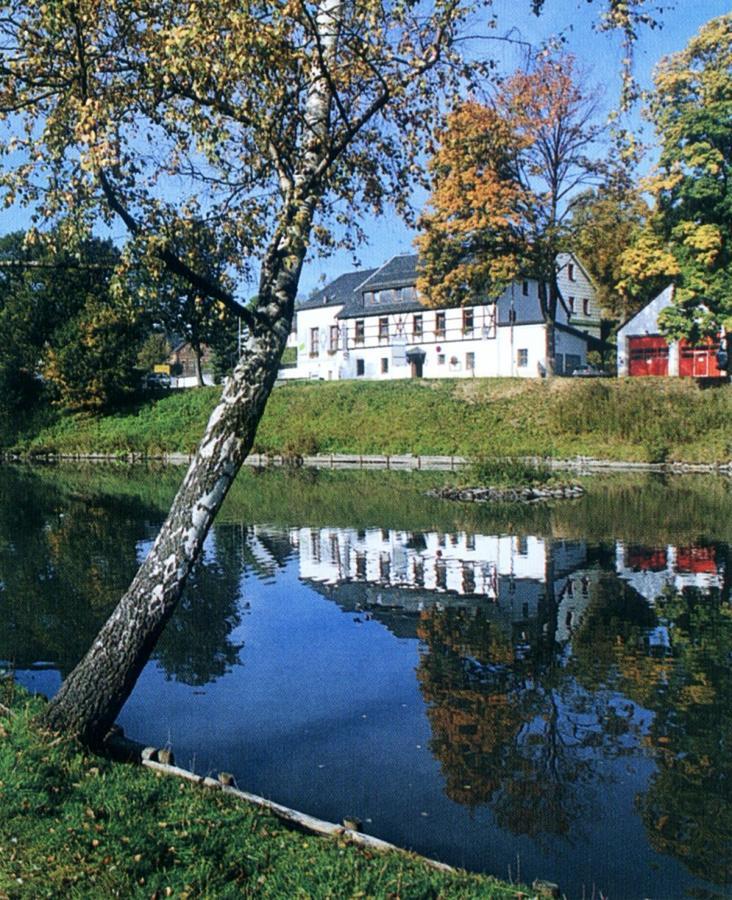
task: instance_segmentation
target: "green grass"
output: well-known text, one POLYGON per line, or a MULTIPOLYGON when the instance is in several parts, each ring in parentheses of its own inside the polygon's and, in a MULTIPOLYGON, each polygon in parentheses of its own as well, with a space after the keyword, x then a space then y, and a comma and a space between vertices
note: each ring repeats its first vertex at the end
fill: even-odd
POLYGON ((70 740, 52 740, 38 733, 32 721, 41 708, 41 700, 30 699, 6 677, 0 684, 0 702, 13 703, 15 715, 0 715, 0 897, 25 898, 54 897, 176 897, 339 898, 346 897, 457 898, 515 898, 519 890, 484 876, 442 873, 408 854, 367 852, 347 843, 290 830, 267 813, 212 790, 90 755, 70 740))
MULTIPOLYGON (((257 436, 255 450, 275 453, 452 454, 480 458, 501 456, 592 457, 637 461, 727 462, 732 456, 732 385, 703 389, 688 379, 551 379, 547 380, 491 379, 427 381, 300 383, 275 388, 257 436)), ((18 449, 33 452, 88 453, 92 452, 152 454, 193 451, 219 394, 218 387, 188 391, 152 400, 129 412, 102 418, 66 416, 19 442, 18 449)))

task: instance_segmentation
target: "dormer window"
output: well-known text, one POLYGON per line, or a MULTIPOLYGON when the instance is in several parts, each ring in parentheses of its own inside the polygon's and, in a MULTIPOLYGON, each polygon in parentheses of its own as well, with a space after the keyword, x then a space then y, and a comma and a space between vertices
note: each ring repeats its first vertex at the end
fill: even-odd
POLYGON ((377 295, 372 291, 365 291, 364 294, 364 302, 367 306, 377 302, 377 295))

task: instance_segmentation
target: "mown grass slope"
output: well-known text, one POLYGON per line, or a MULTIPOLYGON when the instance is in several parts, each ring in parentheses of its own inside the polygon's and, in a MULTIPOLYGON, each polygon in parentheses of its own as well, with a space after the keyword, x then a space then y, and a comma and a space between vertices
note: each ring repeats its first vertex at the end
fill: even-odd
MULTIPOLYGON (((255 450, 275 453, 452 454, 474 457, 534 455, 563 458, 579 455, 638 461, 728 461, 732 456, 732 385, 702 388, 689 379, 553 379, 547 380, 491 379, 428 381, 297 383, 275 388, 258 432, 255 450)), ((216 387, 172 394, 146 403, 127 412, 99 418, 67 416, 18 442, 19 449, 68 453, 108 452, 153 454, 194 449, 219 393, 216 387)))

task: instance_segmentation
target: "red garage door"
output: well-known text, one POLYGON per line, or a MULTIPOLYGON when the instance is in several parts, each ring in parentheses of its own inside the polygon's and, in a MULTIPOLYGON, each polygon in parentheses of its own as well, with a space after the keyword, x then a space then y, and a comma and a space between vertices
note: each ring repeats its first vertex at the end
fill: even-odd
POLYGON ((629 375, 634 376, 663 376, 668 375, 668 367, 669 349, 665 339, 659 336, 638 336, 629 338, 629 375))
POLYGON ((718 377, 725 374, 718 369, 716 361, 716 353, 719 348, 719 344, 709 340, 702 345, 692 346, 685 341, 681 341, 680 346, 679 374, 683 376, 702 377, 718 377))

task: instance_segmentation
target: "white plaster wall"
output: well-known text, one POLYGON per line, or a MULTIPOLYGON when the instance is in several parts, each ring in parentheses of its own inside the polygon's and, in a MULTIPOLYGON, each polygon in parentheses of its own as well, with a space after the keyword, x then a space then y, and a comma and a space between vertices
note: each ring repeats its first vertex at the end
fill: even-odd
POLYGON ((471 592, 496 598, 498 577, 545 582, 548 551, 544 540, 530 535, 523 539, 514 536, 476 535, 469 536, 464 533, 440 534, 435 532, 424 534, 425 548, 419 550, 406 547, 408 535, 402 532, 369 529, 360 535, 356 529, 321 529, 304 527, 291 531, 290 541, 299 551, 299 570, 301 578, 331 584, 356 578, 359 559, 367 582, 405 587, 423 587, 428 590, 449 590, 459 594, 465 593, 464 575, 468 570, 473 576, 474 588, 471 592), (442 585, 437 570, 442 569, 442 585))
POLYGON ((329 352, 330 340, 330 326, 338 323, 337 314, 342 308, 341 304, 297 311, 297 366, 293 369, 281 370, 279 376, 285 378, 305 378, 335 380, 340 377, 340 352, 333 353, 329 352), (310 357, 310 342, 311 328, 319 328, 319 341, 318 356, 310 357))
MULTIPOLYGON (((426 353, 422 374, 424 378, 487 377, 538 377, 546 367, 546 346, 545 325, 539 321, 538 282, 528 281, 529 296, 523 296, 520 282, 505 290, 497 302, 467 308, 473 312, 473 330, 464 333, 463 308, 384 314, 375 309, 372 315, 364 315, 364 340, 360 345, 355 343, 356 319, 336 319, 341 304, 297 311, 297 367, 280 370, 280 379, 320 379, 327 380, 362 377, 366 380, 391 380, 411 377, 411 369, 406 357, 407 350, 419 348, 426 353), (335 324, 340 328, 339 350, 333 354, 329 349, 330 327, 335 324), (310 356, 310 329, 318 327, 320 340, 317 356, 310 356), (379 321, 386 317, 389 323, 388 340, 379 341, 379 321), (413 328, 415 315, 422 315, 422 335, 416 338, 413 328), (437 313, 444 313, 445 324, 444 333, 438 334, 436 330, 437 313), (519 365, 519 350, 527 350, 527 365, 519 365), (516 314, 515 325, 509 325, 509 311, 512 304, 516 314), (356 376, 358 359, 364 362, 364 376, 356 376), (475 368, 469 369, 467 357, 472 352, 475 368), (388 360, 388 372, 382 372, 382 362, 388 360)), ((579 354, 583 363, 586 357, 584 342, 578 338, 557 332, 558 352, 579 354)), ((558 319, 567 318, 560 307, 558 319)))
MULTIPOLYGON (((411 369, 406 358, 406 351, 420 347, 425 353, 423 378, 485 377, 538 377, 540 364, 546 365, 546 346, 545 329, 542 324, 498 327, 494 331, 489 324, 476 327, 471 334, 462 335, 462 309, 446 310, 446 327, 444 339, 434 335, 434 314, 430 310, 424 314, 424 332, 422 340, 412 340, 410 326, 407 339, 395 344, 392 335, 396 334, 397 317, 390 316, 390 341, 380 345, 368 337, 378 333, 378 317, 365 317, 366 340, 362 346, 352 346, 353 320, 349 320, 349 350, 342 354, 341 377, 356 378, 357 360, 364 360, 364 379, 388 380, 411 377, 411 369), (527 350, 527 365, 518 366, 520 348, 527 350), (468 369, 467 356, 471 352, 474 356, 474 369, 468 369), (388 359, 388 373, 382 373, 382 359, 388 359)), ((476 310, 475 322, 482 322, 482 310, 476 310)))

